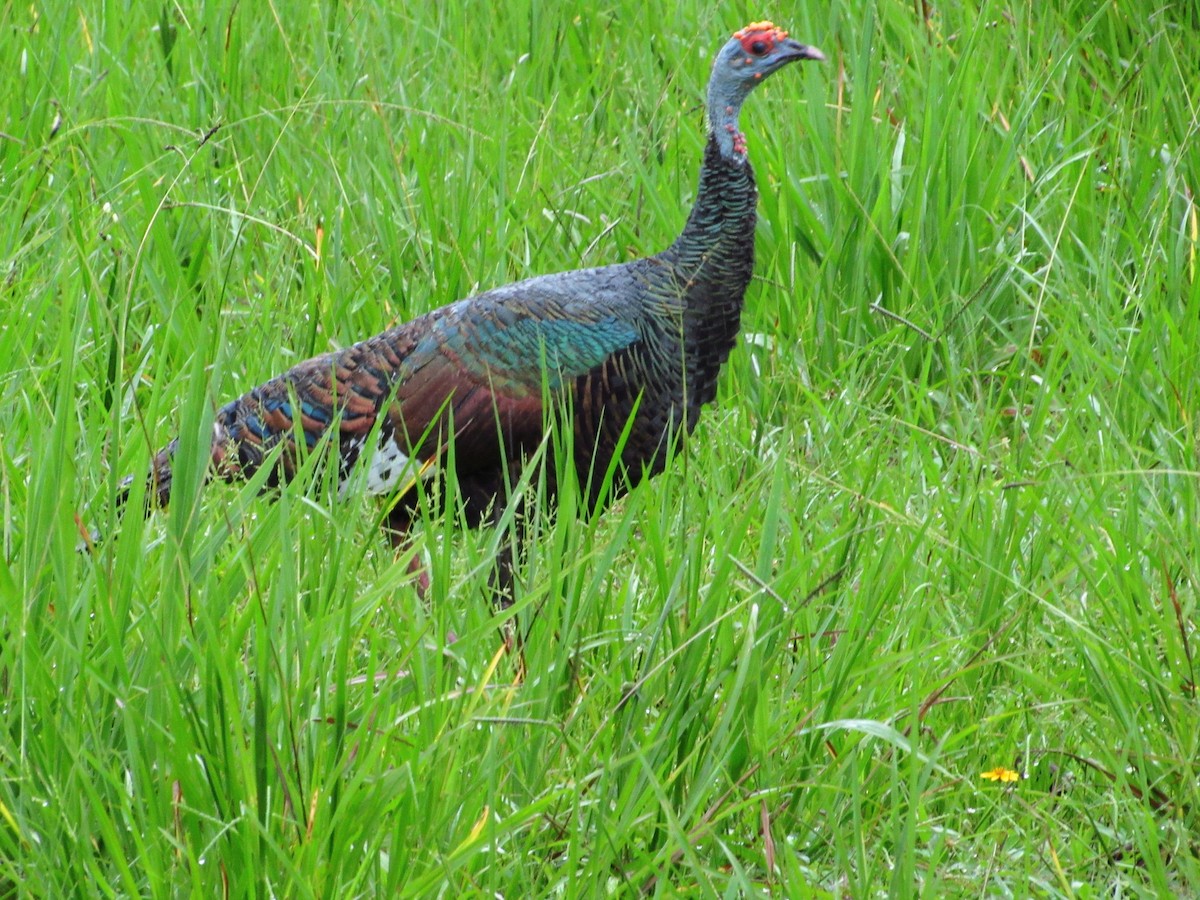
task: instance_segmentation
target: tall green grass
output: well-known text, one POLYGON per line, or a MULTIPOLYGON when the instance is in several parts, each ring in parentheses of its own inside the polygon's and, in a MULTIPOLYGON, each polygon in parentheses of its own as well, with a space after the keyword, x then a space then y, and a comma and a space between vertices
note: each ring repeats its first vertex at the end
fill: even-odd
POLYGON ((459 7, 276 2, 268 4, 7 4, 0 13, 7 90, 0 92, 0 598, 0 894, 7 896, 672 896, 1188 896, 1200 891, 1200 707, 1197 700, 1198 460, 1200 21, 1191 5, 833 2, 796 9, 618 3, 570 11, 535 2, 459 7), (712 53, 735 27, 767 14, 826 51, 831 63, 782 72, 751 99, 743 120, 761 189, 758 261, 739 348, 684 458, 594 522, 579 520, 570 490, 558 515, 537 517, 516 613, 526 637, 524 672, 505 654, 485 596, 490 561, 503 533, 464 531, 455 515, 431 513, 417 537, 434 579, 427 609, 375 529, 379 507, 300 483, 264 500, 254 486, 201 488, 201 460, 181 455, 172 509, 145 522, 112 511, 118 481, 176 433, 196 447, 218 404, 298 361, 469 293, 527 275, 630 258, 665 246, 685 220, 703 147, 702 94, 712 53), (93 556, 77 553, 81 525, 110 535, 93 556))

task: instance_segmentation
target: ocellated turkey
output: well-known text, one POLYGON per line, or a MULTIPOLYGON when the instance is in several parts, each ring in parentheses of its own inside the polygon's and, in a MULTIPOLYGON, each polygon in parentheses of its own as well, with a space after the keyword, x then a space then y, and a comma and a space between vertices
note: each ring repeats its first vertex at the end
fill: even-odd
MULTIPOLYGON (((547 403, 571 407, 575 472, 593 509, 661 471, 715 395, 718 375, 736 342, 745 293, 753 271, 757 188, 737 119, 743 102, 756 85, 791 62, 825 58, 767 21, 740 29, 717 53, 708 87, 708 135, 695 202, 681 235, 660 254, 623 263, 531 278, 452 303, 347 348, 313 358, 246 392, 216 412, 210 447, 209 477, 243 480, 272 460, 271 482, 287 480, 295 472, 297 434, 310 448, 325 447, 333 455, 344 486, 361 477, 364 492, 396 495, 386 522, 394 541, 405 541, 416 507, 418 481, 435 475, 453 443, 454 477, 471 524, 495 520, 524 461, 542 443, 549 419, 547 403), (616 475, 607 494, 601 488, 612 465, 616 475)), ((173 458, 192 449, 174 440, 153 458, 148 488, 149 506, 166 506, 171 496, 173 458)), ((498 588, 505 597, 510 560, 504 559, 498 588)), ((555 466, 547 466, 551 497, 555 466)))

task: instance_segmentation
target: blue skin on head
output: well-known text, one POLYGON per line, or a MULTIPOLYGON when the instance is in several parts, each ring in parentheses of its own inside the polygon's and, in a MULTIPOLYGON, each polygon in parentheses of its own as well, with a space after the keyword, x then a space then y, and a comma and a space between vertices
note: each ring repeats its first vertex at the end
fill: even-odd
POLYGON ((738 127, 738 115, 741 105, 752 90, 770 75, 789 63, 802 60, 824 60, 824 55, 820 51, 787 37, 787 33, 767 22, 750 25, 736 33, 717 55, 708 87, 708 107, 709 119, 723 156, 732 159, 744 157, 745 150, 738 127))

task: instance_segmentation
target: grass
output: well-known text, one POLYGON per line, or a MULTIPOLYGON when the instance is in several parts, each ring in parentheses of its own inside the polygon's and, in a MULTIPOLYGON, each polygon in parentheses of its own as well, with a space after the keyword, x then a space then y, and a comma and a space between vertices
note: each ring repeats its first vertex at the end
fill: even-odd
POLYGON ((793 11, 785 24, 832 60, 782 73, 750 101, 743 121, 761 187, 758 262, 739 347, 684 459, 592 524, 562 512, 537 521, 517 617, 528 633, 525 679, 503 654, 484 591, 497 536, 431 513, 419 535, 435 584, 427 610, 374 530, 380 508, 296 483, 268 502, 251 486, 201 489, 197 458, 182 457, 172 509, 145 522, 113 513, 116 484, 176 433, 195 443, 218 404, 298 361, 469 293, 527 275, 631 258, 664 247, 686 218, 704 140, 700 102, 712 52, 731 30, 774 9, 615 3, 577 14, 534 2, 459 8, 276 1, 267 5, 9 3, 0 12, 7 87, 0 101, 0 515, 1 541, 0 896, 788 896, 1188 896, 1200 891, 1200 705, 1197 694, 1200 509, 1195 411, 1200 408, 1199 23, 1191 5, 833 2, 793 11), (78 553, 77 516, 113 535, 92 558, 78 553), (1020 774, 1015 782, 982 778, 998 766, 1020 774))

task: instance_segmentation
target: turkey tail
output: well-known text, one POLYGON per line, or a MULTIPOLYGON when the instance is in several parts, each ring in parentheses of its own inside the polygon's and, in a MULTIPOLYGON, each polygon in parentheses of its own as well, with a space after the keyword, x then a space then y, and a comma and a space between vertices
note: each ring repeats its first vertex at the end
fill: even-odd
MULTIPOLYGON (((177 437, 154 456, 147 479, 147 484, 144 514, 148 515, 154 508, 165 508, 169 505, 173 478, 172 463, 179 444, 177 437)), ((129 500, 133 484, 137 476, 129 475, 121 480, 115 500, 118 515, 123 515, 129 500)))
POLYGON ((172 465, 173 459, 178 447, 178 438, 170 442, 167 446, 156 454, 152 462, 147 488, 150 499, 150 503, 159 508, 165 508, 169 503, 171 493, 173 476, 172 465))
MULTIPOLYGON (((165 508, 169 502, 172 485, 172 461, 178 446, 178 439, 174 439, 165 447, 155 455, 151 465, 151 470, 147 478, 147 487, 143 515, 147 516, 156 508, 165 508)), ((92 552, 104 539, 103 534, 95 527, 88 528, 77 513, 76 520, 82 539, 76 549, 80 552, 92 552)), ((119 485, 115 499, 115 507, 118 519, 124 516, 136 476, 130 475, 122 479, 119 485)))

